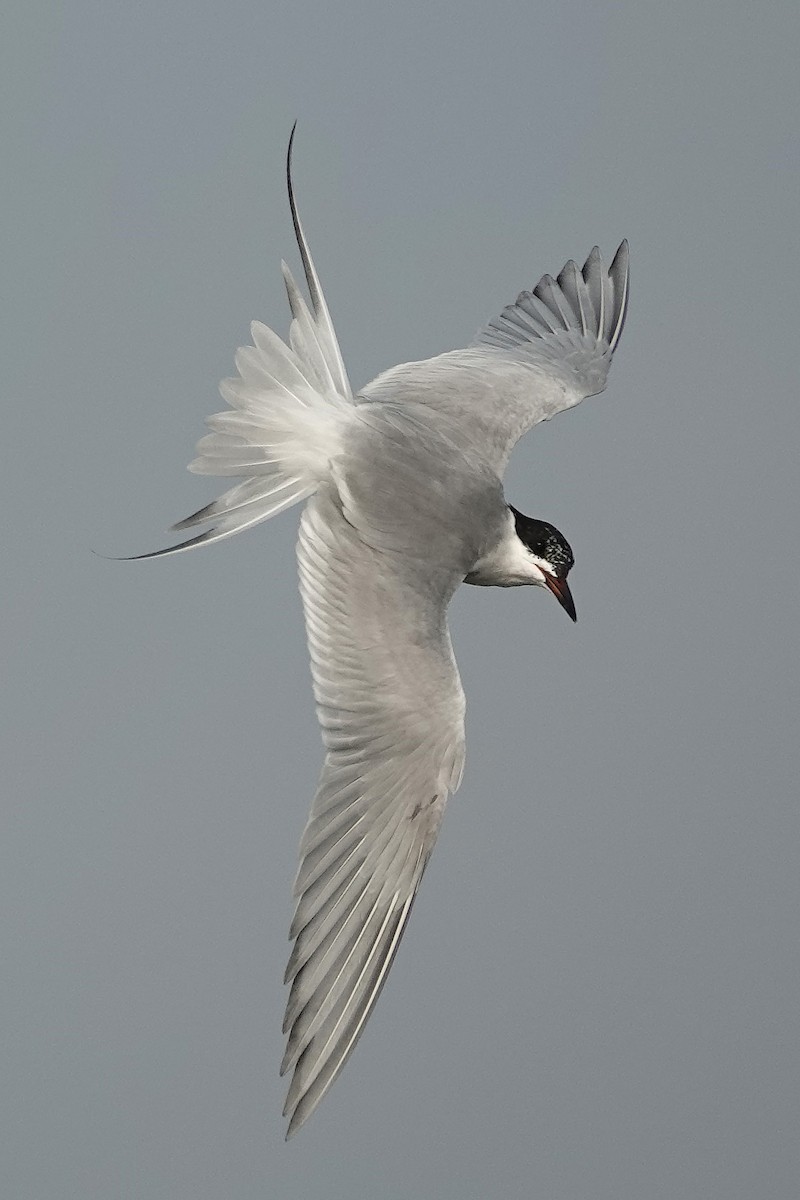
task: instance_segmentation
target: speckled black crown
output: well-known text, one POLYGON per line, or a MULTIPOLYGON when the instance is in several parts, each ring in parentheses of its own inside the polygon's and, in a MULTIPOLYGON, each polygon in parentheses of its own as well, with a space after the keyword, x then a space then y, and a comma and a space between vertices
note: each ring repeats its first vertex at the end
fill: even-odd
POLYGON ((574 558, 571 548, 563 535, 552 525, 543 521, 525 516, 513 507, 509 506, 514 517, 517 535, 533 554, 551 564, 557 579, 565 579, 574 564, 574 558))

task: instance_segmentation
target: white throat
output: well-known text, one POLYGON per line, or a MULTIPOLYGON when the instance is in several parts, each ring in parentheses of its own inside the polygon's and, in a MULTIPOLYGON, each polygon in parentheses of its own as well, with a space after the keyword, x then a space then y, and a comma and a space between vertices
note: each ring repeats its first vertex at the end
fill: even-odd
POLYGON ((498 586, 505 587, 529 585, 545 586, 545 569, 552 573, 552 568, 542 560, 533 555, 517 535, 513 514, 509 511, 503 534, 494 546, 477 561, 465 579, 467 583, 480 586, 498 586))

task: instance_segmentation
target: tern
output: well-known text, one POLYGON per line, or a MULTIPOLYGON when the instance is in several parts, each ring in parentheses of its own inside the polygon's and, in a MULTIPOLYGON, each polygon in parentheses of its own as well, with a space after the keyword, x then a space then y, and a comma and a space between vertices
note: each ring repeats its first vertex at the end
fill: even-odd
POLYGON ((301 843, 286 983, 292 983, 283 1027, 289 1038, 280 1073, 293 1072, 283 1115, 289 1116, 287 1139, 306 1122, 347 1062, 378 998, 403 934, 450 795, 459 787, 463 769, 465 700, 447 626, 447 607, 460 583, 502 587, 526 585, 549 589, 573 621, 577 615, 567 579, 574 558, 566 538, 550 523, 525 516, 505 500, 502 479, 513 446, 533 426, 602 391, 623 328, 629 293, 628 245, 623 240, 608 268, 595 246, 581 269, 569 260, 555 279, 547 274, 481 330, 469 347, 389 369, 354 394, 297 210, 292 180, 293 128, 286 163, 289 205, 311 304, 303 296, 285 262, 282 266, 292 316, 288 344, 259 321, 251 324, 252 343, 234 356, 238 376, 219 385, 230 410, 209 417, 191 472, 243 480, 173 528, 211 527, 145 559, 174 554, 230 537, 304 500, 297 551, 316 705, 325 752, 321 777, 301 843))

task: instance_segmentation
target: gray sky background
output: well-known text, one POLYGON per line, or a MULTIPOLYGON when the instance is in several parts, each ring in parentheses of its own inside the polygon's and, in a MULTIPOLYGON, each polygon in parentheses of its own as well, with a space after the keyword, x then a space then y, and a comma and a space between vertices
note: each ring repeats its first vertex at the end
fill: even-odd
POLYGON ((800 1173, 798 1025, 798 450, 798 7, 700 2, 432 4, 78 3, 18 3, 3 36, 4 207, 3 674, 5 685, 2 888, 4 1194, 17 1200, 211 1198, 532 1200, 792 1200, 800 1173), (630 316, 606 393, 536 431, 516 449, 506 493, 522 510, 556 522, 575 548, 576 627, 540 592, 462 589, 452 608, 453 636, 468 698, 468 763, 388 986, 353 1061, 301 1136, 283 1145, 280 1017, 295 852, 321 762, 293 558, 296 512, 208 551, 147 564, 110 563, 90 553, 133 554, 167 544, 163 528, 213 497, 215 484, 183 470, 253 317, 287 331, 279 258, 296 261, 282 180, 285 143, 295 116, 297 193, 354 385, 392 364, 457 346, 543 272, 630 238, 633 276, 630 316))

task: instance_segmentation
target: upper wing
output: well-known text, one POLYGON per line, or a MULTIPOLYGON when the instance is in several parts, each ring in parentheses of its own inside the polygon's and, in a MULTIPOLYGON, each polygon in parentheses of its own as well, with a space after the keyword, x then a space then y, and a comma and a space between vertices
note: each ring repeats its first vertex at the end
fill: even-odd
POLYGON ((465 443, 483 456, 501 475, 515 442, 528 428, 604 389, 610 363, 624 326, 629 290, 629 256, 627 242, 623 241, 608 269, 595 246, 581 270, 570 259, 556 280, 545 274, 533 290, 524 292, 480 332, 469 349, 449 352, 422 362, 403 364, 380 375, 362 393, 369 401, 422 402, 450 417, 465 443))
POLYGON ((307 1120, 349 1057, 378 996, 398 946, 439 827, 447 797, 458 785, 462 771, 464 699, 446 626, 445 609, 459 578, 409 565, 405 557, 379 552, 364 543, 344 516, 331 489, 325 488, 309 502, 302 519, 298 555, 317 706, 328 756, 301 845, 301 862, 295 888, 298 900, 290 935, 296 939, 285 977, 292 982, 284 1025, 290 1036, 281 1071, 294 1070, 284 1112, 290 1115, 288 1137, 307 1120))

